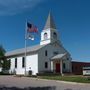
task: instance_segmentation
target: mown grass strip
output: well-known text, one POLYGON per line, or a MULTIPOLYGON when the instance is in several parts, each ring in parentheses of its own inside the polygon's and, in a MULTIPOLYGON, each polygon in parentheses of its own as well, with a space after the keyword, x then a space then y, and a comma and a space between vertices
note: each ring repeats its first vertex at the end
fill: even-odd
POLYGON ((78 76, 40 76, 37 78, 47 79, 51 80, 55 80, 68 81, 73 82, 86 83, 90 83, 90 77, 86 77, 78 76))

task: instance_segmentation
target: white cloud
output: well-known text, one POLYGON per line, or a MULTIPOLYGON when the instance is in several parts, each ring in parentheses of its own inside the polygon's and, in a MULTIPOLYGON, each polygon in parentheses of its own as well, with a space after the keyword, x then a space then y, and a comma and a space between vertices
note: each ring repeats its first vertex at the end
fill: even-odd
POLYGON ((10 15, 20 13, 25 11, 29 9, 29 10, 36 6, 43 1, 45 0, 0 0, 0 15, 10 15))

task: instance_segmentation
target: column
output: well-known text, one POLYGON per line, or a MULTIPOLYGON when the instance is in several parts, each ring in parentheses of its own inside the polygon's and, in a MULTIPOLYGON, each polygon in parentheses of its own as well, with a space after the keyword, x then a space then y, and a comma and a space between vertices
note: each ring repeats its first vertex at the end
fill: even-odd
POLYGON ((62 63, 62 58, 60 61, 60 74, 63 75, 62 68, 63 70, 62 63))
POLYGON ((53 65, 53 61, 51 61, 51 69, 52 73, 54 69, 53 65))

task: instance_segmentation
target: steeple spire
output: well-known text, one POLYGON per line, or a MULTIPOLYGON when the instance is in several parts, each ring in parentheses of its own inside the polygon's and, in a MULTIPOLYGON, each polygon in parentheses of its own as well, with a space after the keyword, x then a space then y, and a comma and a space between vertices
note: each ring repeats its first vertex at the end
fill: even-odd
POLYGON ((56 27, 52 16, 50 12, 49 13, 45 26, 44 29, 45 30, 49 28, 57 29, 56 28, 56 27))
POLYGON ((58 42, 58 34, 55 24, 53 20, 53 18, 50 12, 49 13, 49 14, 44 28, 42 32, 41 33, 41 40, 40 45, 42 45, 56 42, 57 40, 58 42))

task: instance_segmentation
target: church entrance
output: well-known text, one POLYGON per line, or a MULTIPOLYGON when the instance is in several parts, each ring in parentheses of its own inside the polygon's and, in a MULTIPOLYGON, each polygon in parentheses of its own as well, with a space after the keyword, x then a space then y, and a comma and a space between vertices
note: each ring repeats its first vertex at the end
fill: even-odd
POLYGON ((56 63, 56 73, 60 73, 60 63, 56 63))

